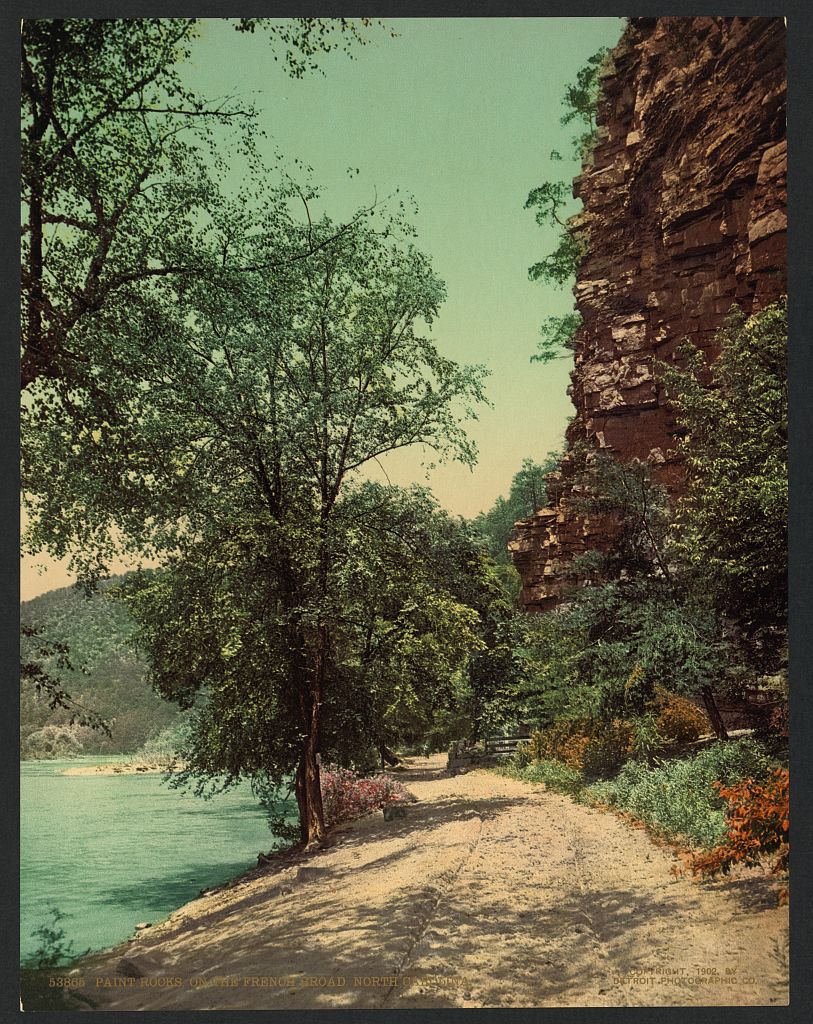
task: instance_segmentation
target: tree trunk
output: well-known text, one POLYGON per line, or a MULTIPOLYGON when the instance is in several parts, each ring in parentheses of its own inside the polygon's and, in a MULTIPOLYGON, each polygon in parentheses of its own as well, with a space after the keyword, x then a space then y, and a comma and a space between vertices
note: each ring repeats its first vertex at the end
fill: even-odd
POLYGON ((306 845, 322 842, 325 835, 325 829, 321 790, 320 771, 317 748, 318 730, 318 704, 314 701, 311 718, 311 728, 305 743, 302 761, 306 799, 306 845))
POLYGON ((728 734, 721 717, 719 710, 717 706, 710 686, 707 685, 702 688, 701 694, 711 723, 717 738, 723 740, 728 739, 728 734))
POLYGON ((307 845, 319 843, 324 839, 326 833, 322 801, 319 758, 319 743, 321 698, 325 681, 328 640, 327 628, 324 624, 319 627, 313 672, 308 692, 300 697, 300 708, 305 736, 296 782, 297 799, 299 808, 302 841, 307 845))
POLYGON ((322 802, 320 772, 316 738, 318 734, 318 706, 314 706, 311 715, 311 727, 303 745, 303 749, 295 778, 295 793, 298 805, 301 841, 305 846, 321 842, 325 835, 324 815, 322 802))
POLYGON ((296 770, 295 779, 295 794, 298 806, 300 833, 300 841, 306 845, 308 841, 308 828, 307 793, 304 780, 305 780, 304 755, 300 760, 296 770))

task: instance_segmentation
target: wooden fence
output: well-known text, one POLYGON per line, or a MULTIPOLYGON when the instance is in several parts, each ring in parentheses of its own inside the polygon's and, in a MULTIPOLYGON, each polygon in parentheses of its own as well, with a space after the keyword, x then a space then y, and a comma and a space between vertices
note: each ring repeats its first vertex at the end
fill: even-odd
POLYGON ((499 736, 492 736, 485 739, 485 753, 498 756, 510 756, 515 752, 519 743, 527 741, 530 737, 530 733, 523 735, 499 736))

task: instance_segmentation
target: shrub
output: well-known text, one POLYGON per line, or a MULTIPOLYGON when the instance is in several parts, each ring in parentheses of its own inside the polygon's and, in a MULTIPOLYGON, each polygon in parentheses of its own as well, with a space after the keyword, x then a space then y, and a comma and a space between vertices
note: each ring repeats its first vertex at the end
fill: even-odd
POLYGON ((632 728, 629 722, 619 719, 615 719, 609 722, 600 723, 592 728, 581 759, 581 770, 586 776, 598 777, 610 774, 620 767, 628 757, 632 748, 632 728))
POLYGON ((361 817, 377 809, 386 803, 413 800, 413 796, 402 784, 385 774, 369 777, 361 777, 351 770, 333 766, 322 766, 320 774, 324 814, 326 824, 331 825, 361 817))
POLYGON ((771 710, 768 725, 769 731, 781 739, 789 739, 789 720, 788 703, 784 701, 771 710))
POLYGON ((575 719, 561 719, 548 728, 533 734, 529 746, 529 752, 534 761, 555 760, 560 761, 574 771, 596 776, 610 773, 620 766, 629 755, 632 741, 632 726, 623 719, 614 719, 608 722, 599 719, 579 718, 575 719))
POLYGON ((693 742, 709 731, 709 721, 705 712, 687 698, 668 691, 662 687, 656 687, 652 710, 655 716, 657 730, 664 741, 679 744, 693 742))
POLYGON ((631 741, 631 753, 633 759, 650 763, 657 752, 661 750, 664 744, 663 738, 659 731, 656 719, 652 714, 647 714, 631 721, 632 736, 631 741))
POLYGON ((158 763, 170 765, 178 759, 183 747, 188 740, 190 731, 188 720, 183 719, 178 722, 161 730, 158 734, 148 739, 134 754, 134 759, 141 761, 158 763))
POLYGON ((67 965, 78 956, 84 956, 89 950, 77 955, 72 941, 66 939, 65 932, 60 923, 67 917, 53 906, 48 909, 52 921, 40 925, 32 934, 39 939, 39 944, 33 953, 20 966, 20 997, 22 1006, 26 1011, 39 1010, 78 1010, 88 1006, 93 1008, 93 1002, 81 993, 65 987, 53 987, 52 976, 55 971, 67 965))
POLYGON ((520 771, 529 765, 534 759, 532 755, 532 748, 530 742, 521 742, 516 746, 515 750, 508 763, 508 767, 520 771))
POLYGON ((58 759, 79 756, 84 750, 84 741, 91 730, 77 724, 69 725, 48 724, 41 729, 30 734, 23 743, 22 755, 23 759, 58 759))
POLYGON ((779 853, 771 868, 773 873, 785 872, 788 866, 789 804, 789 774, 787 769, 779 767, 773 772, 766 783, 760 784, 750 778, 727 787, 716 781, 714 786, 729 805, 725 817, 728 833, 724 841, 713 849, 694 858, 692 864, 692 873, 713 876, 719 873, 727 874, 735 864, 756 865, 761 863, 766 854, 779 853))
POLYGON ((540 733, 537 744, 538 756, 539 760, 550 759, 558 760, 574 770, 580 771, 585 750, 589 741, 587 731, 589 724, 587 719, 562 719, 540 733))
POLYGON ((717 742, 691 759, 711 782, 718 781, 727 787, 746 778, 751 778, 760 781, 767 779, 773 769, 778 765, 768 754, 764 744, 750 737, 744 737, 735 741, 717 742))
POLYGON ((722 842, 727 832, 724 812, 725 802, 712 783, 719 781, 724 786, 730 786, 746 778, 766 779, 774 765, 762 745, 747 737, 739 741, 718 743, 692 757, 671 761, 654 769, 639 762, 630 762, 623 767, 615 779, 590 785, 588 796, 627 811, 669 836, 681 836, 702 847, 712 847, 722 842))

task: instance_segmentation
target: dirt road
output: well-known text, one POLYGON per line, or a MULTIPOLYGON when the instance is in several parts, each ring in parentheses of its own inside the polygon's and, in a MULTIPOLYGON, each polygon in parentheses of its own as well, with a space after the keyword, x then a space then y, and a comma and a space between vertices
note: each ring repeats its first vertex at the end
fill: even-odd
POLYGON ((405 781, 419 799, 406 818, 385 822, 380 813, 344 827, 333 846, 199 899, 128 944, 92 959, 82 967, 83 991, 101 1009, 252 1009, 782 1004, 787 1001, 787 911, 777 907, 776 882, 758 874, 701 884, 672 876, 673 855, 612 814, 581 806, 543 789, 480 771, 450 778, 437 757, 414 761, 405 781))

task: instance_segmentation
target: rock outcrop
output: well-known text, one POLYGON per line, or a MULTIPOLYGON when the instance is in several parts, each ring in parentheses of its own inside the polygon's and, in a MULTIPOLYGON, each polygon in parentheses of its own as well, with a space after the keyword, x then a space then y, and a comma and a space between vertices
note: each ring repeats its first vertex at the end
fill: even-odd
POLYGON ((672 496, 680 493, 684 473, 673 453, 676 424, 658 380, 656 362, 679 359, 675 350, 688 338, 711 360, 716 357, 715 334, 734 303, 749 315, 786 293, 786 224, 785 27, 783 18, 632 18, 603 71, 598 113, 599 139, 590 164, 574 182, 574 193, 584 204, 574 224, 587 245, 574 291, 583 322, 574 340, 575 360, 570 393, 577 412, 567 431, 568 452, 548 488, 550 506, 518 524, 509 547, 523 582, 521 600, 528 610, 545 611, 557 605, 570 584, 563 576, 574 555, 612 544, 612 525, 573 508, 578 448, 603 449, 617 459, 648 459, 672 496))

